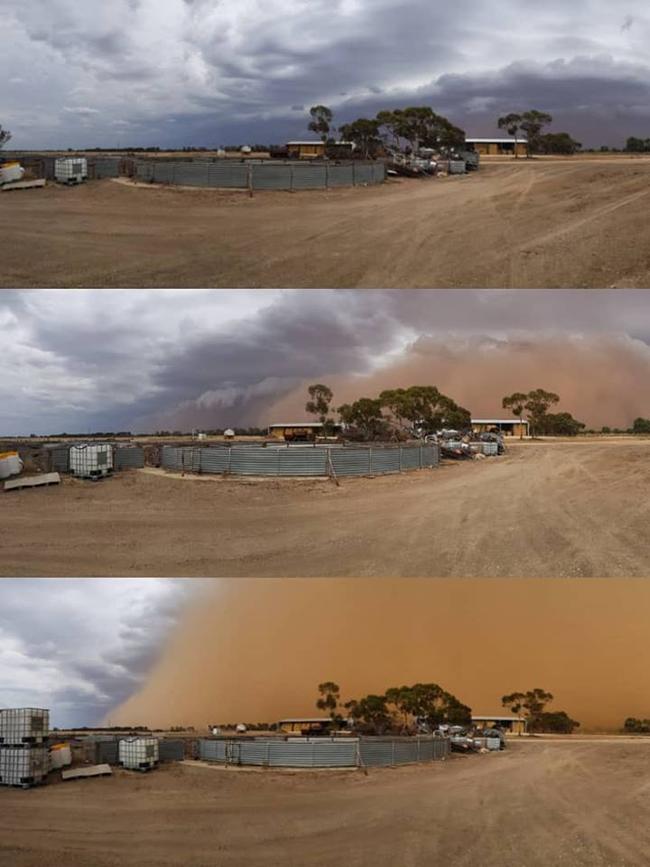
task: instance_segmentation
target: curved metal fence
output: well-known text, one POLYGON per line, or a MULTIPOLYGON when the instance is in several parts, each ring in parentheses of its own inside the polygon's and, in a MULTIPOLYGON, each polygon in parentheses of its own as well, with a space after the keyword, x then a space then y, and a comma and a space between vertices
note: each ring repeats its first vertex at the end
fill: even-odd
POLYGON ((289 739, 257 738, 248 740, 220 739, 203 739, 199 741, 199 759, 233 765, 295 768, 356 767, 385 767, 441 760, 450 754, 450 742, 446 737, 387 738, 293 738, 289 739))
POLYGON ((390 447, 375 446, 353 447, 318 446, 312 447, 250 447, 246 446, 188 447, 163 446, 161 464, 164 468, 186 472, 262 476, 302 476, 307 477, 376 475, 402 472, 407 470, 436 467, 439 462, 439 447, 434 444, 390 447))
POLYGON ((225 160, 217 161, 197 160, 189 161, 149 160, 137 159, 135 163, 135 178, 142 182, 174 184, 178 185, 232 189, 271 190, 284 190, 325 189, 337 187, 374 184, 382 183, 385 179, 385 167, 383 162, 367 162, 355 161, 348 164, 340 164, 325 162, 253 162, 241 163, 225 160))

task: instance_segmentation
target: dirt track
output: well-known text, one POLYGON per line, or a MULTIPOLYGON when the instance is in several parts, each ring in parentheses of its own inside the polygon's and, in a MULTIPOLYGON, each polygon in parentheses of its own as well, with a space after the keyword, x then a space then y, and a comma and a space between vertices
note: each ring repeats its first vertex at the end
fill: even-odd
POLYGON ((94 867, 187 865, 193 867, 265 867, 309 865, 363 867, 424 867, 447 864, 457 867, 633 867, 647 863, 650 840, 650 742, 539 742, 514 743, 506 753, 463 757, 427 766, 372 771, 367 777, 359 773, 245 773, 201 767, 169 766, 143 777, 118 771, 113 778, 52 785, 33 791, 0 790, 3 826, 0 838, 0 863, 17 867, 94 867))
POLYGON ((646 535, 650 520, 650 441, 606 441, 511 444, 508 455, 479 462, 447 463, 435 470, 371 479, 344 480, 338 489, 330 482, 290 480, 225 481, 218 477, 173 478, 144 471, 127 472, 97 484, 67 479, 63 486, 0 494, 0 574, 7 576, 278 576, 403 576, 650 577, 650 552, 646 535))
POLYGON ((385 287, 645 287, 650 285, 650 223, 646 218, 650 201, 650 159, 576 159, 485 164, 480 173, 461 178, 392 181, 382 187, 299 193, 258 193, 253 200, 239 192, 134 187, 106 180, 71 189, 58 187, 5 194, 0 199, 0 234, 4 240, 0 285, 7 287, 385 287))

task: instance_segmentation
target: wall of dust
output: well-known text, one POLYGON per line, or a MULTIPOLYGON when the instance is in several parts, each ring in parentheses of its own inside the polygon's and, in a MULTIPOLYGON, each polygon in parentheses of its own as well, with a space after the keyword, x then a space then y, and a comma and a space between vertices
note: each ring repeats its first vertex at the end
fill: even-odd
POLYGON ((266 721, 315 713, 316 684, 331 679, 339 683, 345 699, 409 682, 436 681, 470 705, 476 713, 500 713, 500 695, 541 686, 556 695, 552 708, 563 709, 582 723, 582 729, 619 729, 627 716, 650 717, 648 671, 647 617, 650 610, 650 582, 642 580, 354 579, 203 579, 194 599, 141 690, 109 716, 112 724, 193 725, 203 729, 209 722, 266 721))
MULTIPOLYGON (((560 394, 561 402, 556 409, 568 411, 591 427, 609 426, 627 428, 637 416, 650 417, 650 396, 645 387, 650 367, 650 350, 646 343, 623 335, 533 336, 499 339, 473 336, 465 338, 451 335, 445 338, 421 337, 399 355, 371 374, 353 377, 340 375, 320 378, 334 390, 336 406, 363 396, 374 397, 384 389, 419 384, 432 384, 470 410, 475 417, 497 417, 503 414, 501 403, 503 395, 540 387, 560 394)), ((308 382, 304 382, 276 402, 258 422, 266 424, 279 418, 303 416, 308 382)))

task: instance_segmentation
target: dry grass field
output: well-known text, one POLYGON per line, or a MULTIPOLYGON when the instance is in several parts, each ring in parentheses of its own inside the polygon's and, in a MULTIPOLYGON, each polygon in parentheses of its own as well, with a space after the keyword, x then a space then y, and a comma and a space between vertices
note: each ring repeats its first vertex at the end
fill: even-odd
POLYGON ((619 439, 511 443, 507 455, 478 462, 445 462, 440 468, 396 476, 342 480, 340 488, 325 480, 224 478, 220 476, 184 476, 153 469, 123 472, 98 483, 66 478, 61 486, 0 494, 0 523, 3 528, 0 556, 0 574, 7 576, 256 576, 572 577, 650 577, 649 521, 650 440, 619 439))
POLYGON ((650 158, 577 158, 485 162, 480 173, 434 180, 395 179, 379 187, 293 193, 261 192, 251 199, 243 192, 141 186, 108 180, 92 182, 77 188, 58 187, 9 193, 0 197, 0 233, 4 241, 0 285, 7 287, 424 287, 642 287, 650 285, 650 225, 647 214, 650 191, 650 158))
POLYGON ((464 867, 634 867, 646 863, 650 840, 650 801, 647 796, 650 767, 650 740, 560 738, 513 742, 504 753, 454 757, 436 764, 359 772, 291 772, 224 770, 199 764, 168 765, 144 776, 117 769, 112 777, 53 784, 31 791, 0 789, 0 864, 12 867, 202 867, 330 867, 372 865, 379 867, 428 867, 434 863, 464 867))

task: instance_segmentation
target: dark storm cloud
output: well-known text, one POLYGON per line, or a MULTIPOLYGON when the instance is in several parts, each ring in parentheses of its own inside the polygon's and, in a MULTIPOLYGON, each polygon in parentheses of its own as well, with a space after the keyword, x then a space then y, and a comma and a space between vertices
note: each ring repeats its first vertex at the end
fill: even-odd
POLYGON ((423 339, 450 345, 468 335, 513 344, 520 339, 533 343, 543 335, 584 335, 586 340, 615 334, 638 343, 640 348, 650 343, 650 292, 643 290, 523 290, 282 290, 219 290, 37 291, 0 298, 0 349, 5 360, 0 388, 3 434, 98 430, 150 430, 266 424, 270 407, 301 382, 335 376, 357 377, 398 362, 408 347, 423 339))
POLYGON ((638 0, 629 0, 622 10, 600 0, 579 0, 569 5, 552 0, 544 4, 506 0, 496 7, 473 0, 444 4, 408 0, 398 5, 392 0, 239 0, 237 4, 198 0, 115 0, 110 4, 72 0, 7 0, 3 19, 7 48, 0 63, 6 85, 0 97, 1 121, 14 131, 16 147, 79 146, 97 142, 116 145, 116 124, 138 144, 156 143, 162 146, 281 140, 307 134, 307 109, 317 102, 333 106, 338 123, 387 107, 425 101, 473 134, 492 132, 496 115, 506 110, 535 106, 557 115, 556 129, 564 127, 588 143, 619 142, 646 123, 649 73, 646 48, 649 33, 647 7, 638 0), (97 115, 64 113, 65 107, 96 109, 97 115))
POLYGON ((0 583, 0 706, 22 705, 51 707, 54 715, 53 725, 93 725, 134 691, 157 659, 161 646, 195 587, 194 582, 152 579, 34 580, 6 579, 0 583))

